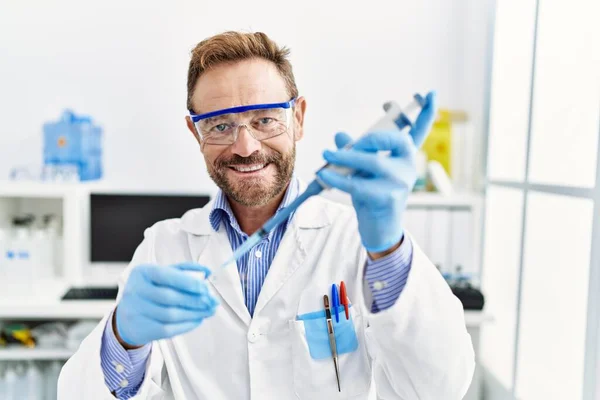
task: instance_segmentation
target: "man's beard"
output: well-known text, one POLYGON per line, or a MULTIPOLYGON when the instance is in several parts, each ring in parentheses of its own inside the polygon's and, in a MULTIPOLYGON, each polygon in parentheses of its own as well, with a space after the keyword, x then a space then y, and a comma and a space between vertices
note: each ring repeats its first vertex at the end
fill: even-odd
POLYGON ((232 200, 244 206, 261 206, 266 204, 281 193, 287 186, 291 179, 293 172, 295 161, 296 150, 294 146, 290 152, 285 155, 274 151, 270 154, 265 154, 264 152, 254 153, 248 157, 242 157, 238 155, 234 155, 228 158, 217 158, 213 164, 212 168, 208 168, 209 175, 219 188, 232 200), (272 164, 276 169, 274 181, 260 181, 257 179, 243 179, 231 182, 227 175, 227 171, 231 165, 241 166, 244 165, 254 165, 256 164, 272 164))

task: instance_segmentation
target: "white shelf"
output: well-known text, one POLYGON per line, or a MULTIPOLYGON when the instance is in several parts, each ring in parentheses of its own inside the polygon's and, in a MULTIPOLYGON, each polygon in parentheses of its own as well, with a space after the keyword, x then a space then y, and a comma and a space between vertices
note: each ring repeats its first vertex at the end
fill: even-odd
MULTIPOLYGON (((411 207, 458 207, 477 208, 482 204, 483 196, 477 193, 457 193, 445 196, 438 193, 424 192, 413 192, 408 197, 408 206, 411 207)), ((343 204, 352 205, 350 196, 348 194, 335 190, 321 192, 321 196, 343 204)))
MULTIPOLYGON (((197 195, 212 195, 211 191, 185 190, 178 191, 159 189, 153 190, 146 188, 134 189, 99 183, 83 183, 61 184, 38 182, 22 182, 0 181, 0 197, 63 198, 68 194, 80 192, 104 192, 125 194, 152 193, 159 194, 163 193, 197 195)), ((473 207, 479 205, 484 197, 478 193, 457 193, 445 196, 437 193, 423 192, 415 192, 408 196, 408 206, 415 206, 473 207)), ((322 196, 345 203, 351 204, 349 195, 335 190, 323 192, 322 196)))
POLYGON ((38 182, 24 182, 0 181, 0 197, 14 197, 37 198, 62 198, 69 194, 74 193, 78 186, 75 184, 62 184, 38 182))
POLYGON ((176 188, 166 189, 163 187, 141 187, 118 185, 101 181, 62 183, 26 181, 21 182, 17 181, 4 181, 0 180, 0 197, 50 198, 62 198, 69 194, 87 194, 96 192, 101 193, 122 194, 126 195, 129 194, 136 195, 140 194, 167 195, 212 196, 216 193, 215 188, 204 188, 201 190, 197 188, 188 189, 182 188, 176 188))
POLYGON ((114 308, 115 300, 75 300, 61 301, 61 298, 70 286, 67 282, 57 280, 42 281, 34 284, 21 284, 13 283, 9 285, 0 285, 0 293, 4 294, 0 298, 0 319, 10 320, 11 319, 31 320, 46 319, 100 319, 114 308))
POLYGON ((12 348, 8 348, 0 349, 0 361, 11 361, 34 360, 66 360, 74 354, 74 351, 67 349, 52 349, 34 348, 32 349, 19 347, 17 348, 12 348))
POLYGON ((42 304, 32 305, 34 304, 21 305, 17 304, 9 305, 0 304, 0 319, 33 319, 100 319, 114 308, 114 301, 70 301, 57 302, 46 305, 42 304))
POLYGON ((482 203, 483 196, 476 193, 458 193, 446 196, 436 193, 422 193, 419 192, 413 193, 408 197, 408 206, 431 206, 454 207, 475 207, 482 203))
POLYGON ((467 328, 479 327, 484 323, 493 321, 493 317, 491 315, 487 314, 483 311, 467 310, 465 313, 465 320, 467 328))

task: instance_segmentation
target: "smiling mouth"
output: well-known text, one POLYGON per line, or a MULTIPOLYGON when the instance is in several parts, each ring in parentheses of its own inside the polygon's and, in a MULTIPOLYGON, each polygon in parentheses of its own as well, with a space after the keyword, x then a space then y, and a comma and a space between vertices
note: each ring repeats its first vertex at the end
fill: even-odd
POLYGON ((242 165, 229 166, 229 168, 237 172, 244 173, 250 173, 259 171, 267 167, 271 163, 265 163, 265 164, 243 165, 242 165))

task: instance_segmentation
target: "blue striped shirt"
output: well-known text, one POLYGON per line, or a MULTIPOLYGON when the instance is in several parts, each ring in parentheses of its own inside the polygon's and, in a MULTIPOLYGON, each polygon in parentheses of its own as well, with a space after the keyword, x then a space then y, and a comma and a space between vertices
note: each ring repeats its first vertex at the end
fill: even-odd
MULTIPOLYGON (((251 250, 244 255, 237 263, 246 306, 252 317, 258 297, 266 276, 289 222, 294 214, 292 213, 285 222, 276 227, 251 250)), ((250 237, 243 232, 236 219, 226 197, 223 192, 219 191, 216 196, 209 218, 213 230, 218 231, 221 224, 224 224, 232 250, 234 251, 250 237)), ((290 204, 299 194, 299 183, 298 179, 292 179, 284 196, 277 210, 276 214, 283 208, 290 204)))
MULTIPOLYGON (((101 364, 104 373, 106 386, 120 399, 128 399, 136 394, 143 380, 146 362, 151 350, 150 343, 136 350, 125 350, 118 342, 113 331, 111 314, 102 337, 101 364)), ((365 277, 373 295, 371 310, 375 313, 389 308, 396 302, 406 283, 412 263, 412 243, 406 235, 402 245, 392 253, 375 261, 368 258, 365 270, 365 277)), ((289 222, 294 214, 291 214, 287 221, 275 229, 237 262, 245 303, 252 316, 259 294, 269 269, 289 222)), ((225 227, 233 252, 249 237, 241 229, 223 192, 218 191, 209 217, 212 228, 217 231, 222 223, 225 227)), ((298 179, 293 178, 277 211, 290 204, 299 194, 300 185, 298 179)))
POLYGON ((146 363, 151 351, 151 345, 149 344, 137 349, 125 350, 119 343, 114 333, 112 324, 113 314, 109 316, 102 338, 101 353, 101 367, 103 371, 105 379, 105 383, 111 392, 115 394, 118 399, 128 399, 134 396, 137 392, 143 381, 146 369, 146 363))

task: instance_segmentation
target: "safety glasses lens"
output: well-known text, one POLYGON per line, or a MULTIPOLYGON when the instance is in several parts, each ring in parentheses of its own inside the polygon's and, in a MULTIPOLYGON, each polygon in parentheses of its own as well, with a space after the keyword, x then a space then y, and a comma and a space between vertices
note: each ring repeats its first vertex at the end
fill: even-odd
POLYGON ((254 110, 238 113, 225 114, 200 120, 195 123, 196 128, 202 140, 208 144, 231 144, 235 142, 239 129, 244 125, 252 136, 258 140, 265 140, 282 134, 288 131, 291 113, 291 109, 275 108, 254 110))

